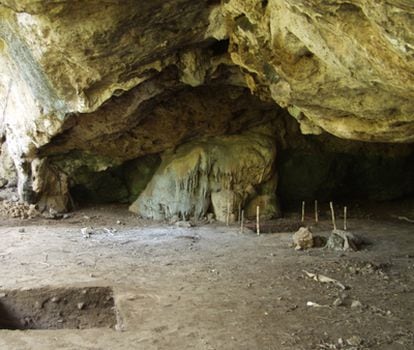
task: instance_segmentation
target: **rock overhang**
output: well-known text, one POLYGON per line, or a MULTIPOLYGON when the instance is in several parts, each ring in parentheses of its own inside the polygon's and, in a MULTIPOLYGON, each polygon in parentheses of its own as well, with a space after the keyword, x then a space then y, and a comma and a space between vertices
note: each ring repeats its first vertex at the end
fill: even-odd
MULTIPOLYGON (((189 136, 157 148, 160 136, 148 122, 148 133, 131 136, 131 125, 138 123, 139 105, 151 105, 156 112, 163 100, 173 99, 189 86, 219 91, 226 85, 232 90, 247 88, 262 100, 273 101, 274 108, 286 107, 301 125, 302 132, 318 134, 327 132, 345 139, 375 142, 412 142, 414 138, 414 112, 412 102, 414 96, 413 27, 412 18, 414 6, 411 2, 338 1, 321 3, 317 1, 204 1, 175 0, 146 3, 110 1, 52 2, 21 0, 2 2, 0 32, 0 100, 2 104, 2 131, 8 151, 16 166, 23 198, 28 187, 38 194, 45 190, 35 178, 49 178, 37 171, 50 168, 50 157, 64 157, 71 152, 80 151, 96 155, 106 138, 113 151, 103 155, 108 167, 147 153, 157 153, 191 139, 191 123, 187 124, 189 136), (135 137, 148 142, 141 152, 130 152, 135 145, 124 141, 135 137), (104 130, 123 122, 123 127, 108 136, 104 130), (77 124, 81 134, 97 137, 81 137, 75 132, 77 124)), ((175 125, 171 123, 164 134, 167 140, 175 125)), ((81 157, 81 164, 88 166, 88 157, 81 157)))

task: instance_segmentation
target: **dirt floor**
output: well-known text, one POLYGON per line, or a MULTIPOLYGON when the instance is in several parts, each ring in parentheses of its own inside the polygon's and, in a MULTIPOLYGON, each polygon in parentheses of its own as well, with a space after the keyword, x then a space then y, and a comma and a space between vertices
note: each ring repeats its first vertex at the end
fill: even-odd
MULTIPOLYGON (((0 350, 50 349, 126 349, 206 349, 290 350, 311 349, 414 349, 414 224, 396 217, 413 215, 412 201, 386 208, 387 215, 383 214, 380 208, 370 215, 351 216, 348 228, 371 242, 364 250, 356 252, 336 252, 319 248, 296 252, 291 246, 292 233, 255 234, 251 231, 240 234, 238 228, 213 224, 188 228, 146 222, 133 216, 123 206, 109 206, 79 210, 71 217, 59 220, 37 219, 0 219, 0 301, 10 290, 38 288, 85 287, 112 287, 119 324, 114 328, 43 330, 0 330, 0 350), (346 291, 334 284, 321 283, 308 277, 304 271, 334 278, 346 286, 346 291), (93 227, 90 235, 80 230, 86 227, 93 227)), ((325 215, 313 231, 327 237, 331 227, 325 215)))

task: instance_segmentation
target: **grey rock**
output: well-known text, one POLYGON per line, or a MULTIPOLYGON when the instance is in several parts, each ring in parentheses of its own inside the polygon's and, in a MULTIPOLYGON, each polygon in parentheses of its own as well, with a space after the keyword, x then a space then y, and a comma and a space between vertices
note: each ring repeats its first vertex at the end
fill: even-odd
POLYGON ((359 237, 352 233, 348 231, 338 230, 334 230, 331 234, 327 241, 326 248, 334 250, 342 251, 346 251, 350 250, 357 251, 361 245, 362 241, 359 237))

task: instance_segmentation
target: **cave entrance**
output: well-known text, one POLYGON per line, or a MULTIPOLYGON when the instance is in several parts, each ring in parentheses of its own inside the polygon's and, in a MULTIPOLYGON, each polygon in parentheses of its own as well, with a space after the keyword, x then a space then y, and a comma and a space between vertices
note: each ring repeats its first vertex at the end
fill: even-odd
MULTIPOLYGON (((414 149, 413 145, 366 143, 339 139, 331 135, 308 136, 302 135, 295 120, 286 114, 279 114, 273 122, 280 127, 274 128, 277 148, 276 164, 273 168, 273 178, 278 179, 267 192, 274 191, 283 212, 299 211, 302 201, 312 203, 316 200, 323 206, 327 206, 330 200, 341 206, 353 203, 385 203, 389 201, 401 200, 414 197, 414 149)), ((129 161, 101 172, 92 172, 81 168, 74 179, 76 183, 70 190, 76 202, 82 205, 89 204, 118 203, 131 204, 144 190, 161 164, 161 155, 150 155, 129 161)), ((208 212, 214 212, 211 202, 208 207, 208 212)), ((267 215, 265 219, 271 219, 272 215, 267 215)), ((234 208, 236 217, 238 209, 234 208)), ((272 210, 273 215, 278 210, 272 210)), ((259 206, 265 204, 258 202, 259 206)))
MULTIPOLYGON (((275 130, 280 129, 281 117, 287 112, 270 101, 263 101, 252 95, 249 89, 241 86, 231 85, 218 79, 196 87, 184 85, 163 91, 137 106, 136 101, 142 92, 139 87, 111 99, 98 111, 85 115, 75 117, 62 134, 55 137, 42 151, 42 155, 48 158, 49 164, 67 177, 71 196, 79 205, 113 203, 130 204, 136 200, 154 177, 158 176, 158 182, 146 194, 149 198, 140 211, 142 217, 151 219, 205 217, 209 207, 215 206, 215 216, 223 218, 227 200, 233 205, 236 212, 241 201, 246 204, 256 196, 267 203, 275 202, 275 180, 272 175, 276 149, 275 130), (127 116, 121 106, 131 106, 127 116), (185 192, 185 196, 174 198, 175 194, 185 192), (156 173, 160 168, 164 169, 164 173, 156 173)), ((221 47, 215 47, 220 53, 221 47)))
MULTIPOLYGON (((302 201, 345 202, 360 200, 390 201, 412 196, 414 192, 414 146, 407 144, 374 144, 340 139, 326 133, 316 136, 303 136, 296 120, 272 101, 263 101, 243 87, 231 85, 219 79, 197 87, 183 86, 167 89, 135 107, 136 100, 142 92, 139 87, 111 99, 99 111, 79 116, 41 151, 54 167, 68 176, 71 196, 78 205, 117 203, 130 204, 137 200, 156 175, 159 180, 145 193, 146 199, 137 210, 150 219, 190 218, 195 213, 205 217, 211 210, 220 221, 226 221, 227 202, 230 202, 232 216, 237 220, 241 205, 249 216, 254 218, 257 204, 263 208, 262 215, 268 218, 280 217, 280 211, 297 211, 302 201), (213 161, 216 167, 211 173, 204 165, 213 161), (157 172, 163 167, 164 173, 157 172), (168 174, 168 169, 176 169, 168 174), (186 196, 180 195, 187 190, 186 196)), ((158 77, 176 83, 174 72, 158 77)), ((214 48, 219 51, 228 44, 224 42, 214 48)))

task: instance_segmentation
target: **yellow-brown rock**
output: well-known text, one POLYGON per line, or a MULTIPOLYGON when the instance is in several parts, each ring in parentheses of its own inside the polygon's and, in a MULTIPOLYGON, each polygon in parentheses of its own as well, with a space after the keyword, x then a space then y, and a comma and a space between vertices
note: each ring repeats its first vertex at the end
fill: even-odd
POLYGON ((146 188, 135 202, 130 206, 130 210, 144 217, 158 220, 178 217, 185 220, 191 218, 199 219, 207 215, 209 208, 212 207, 217 220, 224 222, 228 221, 232 222, 238 214, 237 209, 245 203, 250 196, 250 188, 261 184, 270 179, 276 154, 275 141, 271 133, 266 130, 259 128, 242 134, 223 137, 205 138, 182 145, 174 152, 166 153, 159 168, 146 188))
MULTIPOLYGON (((163 152, 195 139, 244 132, 256 124, 269 122, 269 104, 278 115, 281 106, 300 122, 302 133, 318 134, 327 132, 344 139, 386 142, 414 142, 414 2, 407 0, 327 0, 262 0, 157 0, 146 2, 132 0, 76 1, 2 0, 0 5, 0 140, 13 162, 18 178, 19 192, 22 199, 45 202, 45 188, 52 187, 62 178, 70 185, 72 171, 81 167, 99 171, 137 157, 163 152), (247 97, 246 88, 256 97, 247 97), (44 164, 39 170, 32 164, 44 164), (39 177, 47 182, 39 186, 39 177), (50 176, 55 170, 62 174, 50 176), (257 98, 266 101, 262 106, 257 98)), ((68 190, 47 189, 57 206, 64 206, 69 198, 56 198, 68 190)))
POLYGON ((271 96, 281 106, 296 109, 295 117, 304 125, 305 131, 318 133, 324 130, 342 138, 369 141, 414 142, 414 106, 412 102, 414 95, 414 3, 410 1, 393 1, 355 0, 351 1, 281 0, 260 1, 248 0, 230 0, 223 6, 232 24, 230 29, 231 47, 231 56, 235 64, 243 67, 248 73, 246 78, 252 91, 271 96))

